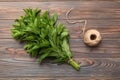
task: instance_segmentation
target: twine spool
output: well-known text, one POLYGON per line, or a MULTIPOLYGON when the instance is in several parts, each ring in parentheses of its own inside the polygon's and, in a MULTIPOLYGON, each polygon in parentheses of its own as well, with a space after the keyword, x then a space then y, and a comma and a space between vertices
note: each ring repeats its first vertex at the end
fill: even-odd
POLYGON ((101 39, 101 37, 100 32, 94 29, 89 30, 85 31, 87 22, 87 20, 82 20, 70 21, 68 17, 68 16, 73 8, 71 8, 66 14, 66 18, 67 22, 73 24, 77 23, 81 23, 84 22, 84 26, 82 28, 82 35, 84 38, 84 43, 88 45, 89 46, 96 46, 100 43, 101 39))
POLYGON ((100 43, 101 39, 100 31, 99 33, 97 30, 93 29, 89 30, 87 30, 84 35, 84 43, 88 45, 89 46, 96 46, 100 43))

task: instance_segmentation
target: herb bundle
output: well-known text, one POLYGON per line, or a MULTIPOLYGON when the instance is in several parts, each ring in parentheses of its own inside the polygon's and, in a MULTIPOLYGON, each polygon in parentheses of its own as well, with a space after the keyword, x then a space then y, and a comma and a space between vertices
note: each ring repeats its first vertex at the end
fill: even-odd
POLYGON ((15 38, 17 40, 24 41, 25 43, 24 47, 29 54, 34 57, 38 57, 39 59, 40 64, 45 58, 49 57, 53 57, 53 62, 61 63, 65 62, 71 65, 77 70, 81 69, 80 68, 80 67, 72 58, 72 54, 69 48, 69 35, 68 28, 67 30, 63 24, 56 24, 58 14, 56 13, 51 17, 50 18, 49 13, 50 12, 46 11, 42 13, 41 14, 41 10, 37 9, 33 9, 29 8, 28 9, 24 9, 25 13, 25 16, 21 16, 20 19, 16 19, 14 24, 12 25, 15 26, 11 29, 13 38, 15 38))

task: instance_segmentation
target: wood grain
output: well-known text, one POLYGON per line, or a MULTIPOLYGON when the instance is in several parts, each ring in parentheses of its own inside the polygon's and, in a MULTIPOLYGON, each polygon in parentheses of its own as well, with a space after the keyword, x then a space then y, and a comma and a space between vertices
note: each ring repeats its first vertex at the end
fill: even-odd
POLYGON ((0 2, 0 80, 57 80, 55 79, 62 80, 120 80, 120 2, 116 0, 115 2, 113 1, 68 1, 66 2, 62 1, 58 2, 53 0, 52 2, 28 2, 30 1, 25 2, 19 1, 19 2, 12 0, 7 0, 5 1, 15 1, 13 2, 0 2), (41 65, 37 62, 37 59, 30 57, 28 53, 22 48, 24 44, 17 41, 12 38, 11 35, 10 29, 11 29, 15 19, 20 17, 20 16, 24 15, 24 13, 22 9, 27 8, 31 7, 29 8, 35 8, 37 7, 42 9, 42 11, 47 10, 49 10, 52 16, 55 11, 59 14, 58 22, 56 23, 62 23, 69 29, 70 33, 70 48, 74 55, 74 59, 81 65, 81 67, 80 71, 77 71, 67 64, 62 64, 60 65, 51 63, 50 59, 46 59, 41 65), (70 14, 70 20, 74 20, 85 19, 88 21, 87 25, 86 30, 91 29, 95 29, 99 30, 102 36, 102 42, 96 47, 92 48, 85 45, 82 38, 80 36, 81 27, 84 25, 83 23, 79 24, 70 24, 66 22, 65 14, 70 8, 74 8, 74 9, 70 14))
MULTIPOLYGON (((56 0, 49 0, 51 1, 47 0, 34 0, 35 3, 36 2, 50 2, 55 1, 53 2, 58 1, 56 2, 65 1, 74 1, 72 0, 58 0, 60 1, 56 0)), ((0 0, 2 2, 13 2, 11 1, 16 2, 34 2, 30 0, 23 0, 25 1, 17 0, 0 0)), ((120 1, 118 0, 90 0, 93 1, 120 1)), ((88 0, 73 0, 76 1, 90 1, 88 0)))
POLYGON ((120 10, 119 8, 120 6, 120 2, 115 2, 105 1, 101 1, 97 4, 96 5, 97 1, 90 2, 80 1, 71 1, 69 2, 58 2, 60 3, 56 2, 45 2, 41 3, 35 2, 28 2, 30 3, 26 2, 25 3, 19 2, 20 3, 16 2, 10 2, 9 4, 6 2, 1 2, 0 6, 1 6, 0 20, 1 19, 15 19, 19 17, 21 15, 23 15, 23 10, 21 9, 31 7, 31 8, 35 8, 37 7, 42 9, 43 10, 49 10, 52 15, 53 13, 54 12, 58 12, 59 16, 59 19, 65 19, 65 13, 71 8, 76 8, 73 10, 75 11, 71 13, 71 19, 96 19, 94 20, 99 19, 103 20, 108 19, 106 20, 113 19, 118 19, 120 18, 119 14, 120 10), (78 14, 79 14, 80 12, 80 15, 75 15, 78 14))
POLYGON ((60 80, 74 80, 72 79, 79 80, 119 80, 120 78, 118 77, 62 77, 56 76, 58 77, 18 77, 14 78, 16 77, 12 78, 11 77, 7 78, 0 78, 0 80, 57 80, 55 79, 60 80))
POLYGON ((44 63, 41 65, 38 64, 37 60, 32 58, 32 59, 28 56, 26 56, 26 57, 22 55, 20 56, 14 54, 12 57, 12 54, 10 58, 10 56, 6 58, 2 58, 1 57, 0 70, 2 73, 0 73, 1 78, 2 77, 9 76, 20 76, 18 77, 27 76, 41 76, 45 77, 50 76, 64 76, 68 77, 71 76, 75 77, 76 75, 76 77, 85 76, 108 76, 115 77, 119 76, 120 65, 119 62, 120 64, 120 59, 118 58, 115 59, 111 58, 104 59, 100 58, 102 59, 97 58, 93 59, 85 58, 75 58, 78 59, 81 61, 81 66, 82 68, 78 72, 75 70, 70 66, 66 64, 59 65, 55 64, 53 64, 49 63, 49 61, 45 63, 44 63), (10 74, 11 73, 13 74, 10 74))

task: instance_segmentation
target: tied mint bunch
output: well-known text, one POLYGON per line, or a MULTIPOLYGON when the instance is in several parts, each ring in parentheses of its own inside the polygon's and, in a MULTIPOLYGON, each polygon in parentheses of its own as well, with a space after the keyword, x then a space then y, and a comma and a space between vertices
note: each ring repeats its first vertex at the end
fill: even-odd
POLYGON ((49 12, 47 11, 46 11, 41 14, 41 10, 37 9, 32 9, 28 8, 30 9, 24 9, 25 13, 25 16, 21 16, 20 19, 16 19, 14 24, 12 25, 15 26, 11 29, 13 38, 20 41, 25 42, 24 48, 26 49, 26 50, 31 56, 39 58, 39 62, 41 63, 44 59, 48 57, 52 57, 53 58, 53 62, 61 63, 65 62, 71 65, 77 70, 81 69, 80 68, 80 67, 72 58, 72 54, 69 47, 69 35, 68 28, 67 30, 63 24, 56 24, 58 14, 57 16, 56 12, 52 17, 49 16, 49 12))

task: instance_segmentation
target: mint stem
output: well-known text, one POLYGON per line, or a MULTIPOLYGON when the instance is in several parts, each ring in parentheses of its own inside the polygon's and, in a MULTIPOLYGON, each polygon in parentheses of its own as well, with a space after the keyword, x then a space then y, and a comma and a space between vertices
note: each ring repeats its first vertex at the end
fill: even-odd
POLYGON ((81 69, 80 68, 80 65, 72 59, 71 58, 68 62, 71 66, 77 70, 81 69))

